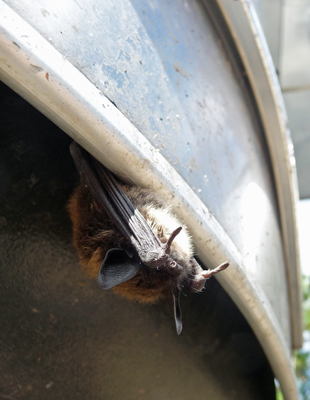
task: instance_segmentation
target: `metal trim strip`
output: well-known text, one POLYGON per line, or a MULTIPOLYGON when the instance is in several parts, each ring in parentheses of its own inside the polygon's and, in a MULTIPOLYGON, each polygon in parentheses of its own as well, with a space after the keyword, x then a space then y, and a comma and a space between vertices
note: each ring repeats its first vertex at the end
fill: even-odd
POLYGON ((293 146, 283 99, 279 83, 266 40, 258 19, 255 9, 251 1, 245 0, 234 2, 227 0, 216 0, 219 6, 237 46, 251 84, 261 117, 270 154, 278 199, 285 252, 287 277, 289 292, 292 341, 293 348, 298 348, 302 346, 302 300, 301 275, 299 261, 299 249, 297 223, 296 219, 297 213, 298 190, 296 168, 293 146))

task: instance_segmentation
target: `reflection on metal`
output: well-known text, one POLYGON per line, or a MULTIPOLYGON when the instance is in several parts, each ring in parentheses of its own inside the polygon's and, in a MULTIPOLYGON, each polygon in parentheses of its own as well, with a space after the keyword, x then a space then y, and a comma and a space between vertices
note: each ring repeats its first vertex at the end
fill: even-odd
POLYGON ((310 177, 308 172, 310 168, 310 161, 306 154, 309 153, 309 113, 308 109, 305 105, 309 97, 310 89, 310 71, 308 67, 310 59, 309 38, 310 4, 308 0, 301 0, 297 1, 293 0, 252 0, 266 37, 267 42, 275 65, 278 72, 279 79, 285 102, 295 151, 300 198, 310 198, 310 177))
MULTIPOLYGON (((199 2, 178 3, 178 20, 174 23, 165 21, 170 44, 166 49, 159 31, 154 33, 151 15, 155 13, 160 21, 170 15, 166 1, 159 7, 140 9, 134 2, 104 2, 103 7, 121 7, 117 19, 101 21, 108 14, 97 8, 97 17, 88 13, 92 8, 88 0, 82 13, 83 0, 67 2, 66 14, 70 15, 70 24, 62 24, 47 7, 57 7, 57 2, 28 3, 24 10, 19 2, 10 1, 23 18, 0 1, 0 39, 0 78, 56 123, 66 132, 115 172, 140 185, 158 190, 170 201, 192 232, 200 259, 210 268, 229 257, 231 267, 218 279, 244 314, 258 337, 288 400, 295 399, 297 394, 294 372, 290 363, 290 329, 287 322, 288 306, 280 229, 264 145, 260 132, 249 116, 247 106, 223 53, 216 45, 216 37, 206 22, 206 17, 199 2), (102 56, 89 35, 97 35, 102 46, 103 29, 119 32, 102 56), (84 42, 78 41, 71 31, 79 32, 87 25, 84 42), (127 12, 130 17, 132 32, 128 33, 127 12), (184 26, 191 27, 191 41, 184 26), (112 44, 116 39, 121 43, 120 48, 112 44), (49 20, 49 24, 42 23, 42 15, 49 20), (178 24, 181 17, 186 20, 186 24, 178 24), (119 51, 122 45, 126 48, 126 52, 119 51), (93 55, 98 64, 93 65, 93 55), (64 33, 68 38, 67 48, 64 33), (121 19, 125 25, 118 25, 121 19)), ((256 91, 264 122, 273 159, 281 207, 285 246, 288 253, 288 266, 293 270, 295 266, 294 208, 292 178, 288 177, 288 169, 291 165, 285 145, 285 131, 278 121, 283 118, 280 108, 275 111, 276 93, 272 92, 267 102, 270 107, 270 115, 265 115, 258 92, 256 91), (271 128, 275 129, 279 153, 274 154, 275 146, 270 137, 271 128), (286 182, 288 193, 281 193, 286 182), (279 155, 286 155, 284 165, 279 155), (291 249, 287 242, 291 238, 291 249)), ((230 2, 236 6, 239 21, 253 41, 253 26, 249 25, 248 15, 238 2, 230 2)), ((274 89, 272 78, 263 75, 263 86, 269 94, 274 89)), ((291 279, 288 286, 297 288, 299 283, 291 279)), ((292 302, 298 315, 298 304, 292 302)), ((254 42, 255 49, 260 42, 254 42)))
POLYGON ((218 0, 219 4, 230 28, 243 61, 253 89, 262 118, 272 163, 280 209, 283 238, 285 245, 287 274, 289 285, 292 337, 294 347, 300 347, 302 342, 302 318, 301 295, 301 282, 299 262, 298 238, 296 220, 296 204, 298 197, 298 192, 296 178, 295 161, 291 139, 287 124, 287 120, 280 90, 266 42, 257 19, 255 11, 251 3, 245 1, 231 2, 227 0, 218 0))

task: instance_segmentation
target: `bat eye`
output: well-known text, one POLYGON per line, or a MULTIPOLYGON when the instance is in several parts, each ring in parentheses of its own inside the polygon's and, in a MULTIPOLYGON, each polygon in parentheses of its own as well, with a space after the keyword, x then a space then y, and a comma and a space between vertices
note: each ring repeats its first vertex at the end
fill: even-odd
POLYGON ((167 264, 166 262, 166 266, 169 268, 167 269, 174 269, 176 266, 177 265, 175 261, 171 260, 168 260, 167 264))

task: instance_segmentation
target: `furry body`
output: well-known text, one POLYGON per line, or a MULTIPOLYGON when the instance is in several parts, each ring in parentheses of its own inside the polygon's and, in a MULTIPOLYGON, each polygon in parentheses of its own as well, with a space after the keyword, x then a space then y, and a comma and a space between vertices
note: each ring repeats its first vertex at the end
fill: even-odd
MULTIPOLYGON (((130 241, 121 234, 115 227, 114 223, 103 208, 98 206, 87 188, 81 183, 76 189, 69 202, 69 210, 73 226, 73 238, 83 269, 92 277, 96 278, 102 262, 108 250, 114 248, 131 247, 130 241)), ((192 241, 186 229, 174 215, 168 207, 164 205, 164 201, 151 190, 119 184, 123 191, 144 217, 160 241, 165 244, 175 228, 182 226, 182 231, 176 236, 171 245, 171 256, 183 269, 181 274, 178 278, 179 286, 186 285, 189 277, 193 278, 195 267, 192 262, 193 258, 193 248, 192 241)), ((115 292, 127 298, 146 303, 154 302, 160 298, 165 297, 171 286, 171 277, 159 269, 152 269, 144 267, 135 277, 113 288, 115 292)))

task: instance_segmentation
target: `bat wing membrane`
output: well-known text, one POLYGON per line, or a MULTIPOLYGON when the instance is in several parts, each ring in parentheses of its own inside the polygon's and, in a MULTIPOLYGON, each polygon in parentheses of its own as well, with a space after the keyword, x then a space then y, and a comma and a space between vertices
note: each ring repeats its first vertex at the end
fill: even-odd
POLYGON ((82 179, 89 189, 97 203, 107 211, 117 227, 132 243, 139 255, 142 261, 144 261, 144 253, 158 254, 162 254, 161 244, 160 242, 145 219, 120 188, 112 174, 106 168, 90 155, 75 142, 73 142, 70 147, 71 154, 82 179))
POLYGON ((116 226, 123 235, 129 239, 137 252, 142 262, 151 267, 153 260, 162 259, 165 255, 161 243, 145 219, 138 210, 132 203, 119 186, 110 171, 108 170, 74 141, 70 146, 70 151, 75 163, 83 181, 100 207, 104 208, 111 218, 116 226))

